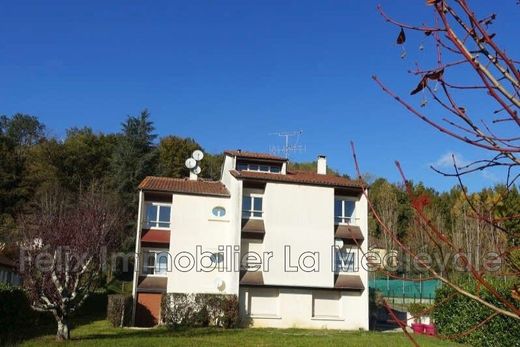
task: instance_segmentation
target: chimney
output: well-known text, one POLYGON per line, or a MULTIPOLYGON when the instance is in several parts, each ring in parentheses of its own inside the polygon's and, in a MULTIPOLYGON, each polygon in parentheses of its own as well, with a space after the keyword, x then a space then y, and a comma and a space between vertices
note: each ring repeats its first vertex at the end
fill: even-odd
POLYGON ((196 180, 198 179, 198 175, 194 172, 192 171, 194 170, 190 170, 189 179, 190 180, 196 180))
POLYGON ((325 175, 327 171, 327 169, 326 156, 322 155, 318 155, 317 162, 317 173, 323 175, 325 175))

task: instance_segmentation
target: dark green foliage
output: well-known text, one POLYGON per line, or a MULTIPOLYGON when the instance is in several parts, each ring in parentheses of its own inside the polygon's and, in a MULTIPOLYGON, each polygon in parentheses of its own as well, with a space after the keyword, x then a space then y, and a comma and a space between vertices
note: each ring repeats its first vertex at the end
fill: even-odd
POLYGON ((227 328, 234 328, 238 327, 240 322, 239 315, 239 305, 237 295, 201 294, 187 294, 169 293, 163 295, 161 305, 161 320, 163 324, 172 327, 198 327, 217 326, 227 328))
MULTIPOLYGON (((162 138, 157 149, 159 153, 159 161, 157 170, 157 174, 160 176, 180 178, 189 176, 189 171, 185 166, 185 160, 191 156, 194 150, 202 149, 200 145, 192 138, 183 138, 176 136, 168 136, 162 138)), ((204 153, 204 158, 200 163, 202 170, 200 176, 207 179, 219 180, 221 175, 221 169, 224 158, 222 154, 218 155, 213 155, 209 153, 204 153)))
POLYGON ((119 194, 124 204, 128 206, 131 211, 135 212, 137 204, 137 186, 146 176, 154 174, 157 161, 157 152, 153 147, 153 142, 157 135, 153 134, 154 129, 153 122, 150 121, 150 114, 146 109, 138 116, 129 116, 126 121, 122 125, 122 132, 117 139, 117 143, 112 160, 112 182, 115 189, 119 194))
POLYGON ((107 320, 115 327, 120 327, 127 326, 131 325, 132 309, 133 303, 133 299, 131 295, 118 294, 108 295, 107 314, 107 320))
MULTIPOLYGON (((286 168, 290 171, 300 171, 311 172, 315 173, 317 169, 317 161, 313 161, 311 162, 289 162, 288 164, 288 168, 286 168)), ((329 167, 327 167, 327 174, 335 175, 337 176, 341 176, 341 175, 338 171, 333 169, 329 167)))
POLYGON ((11 117, 4 116, 0 116, 0 134, 9 138, 19 145, 24 146, 34 145, 44 138, 45 126, 39 122, 39 121, 36 117, 25 114, 17 113, 11 117))
POLYGON ((32 328, 32 324, 36 318, 31 308, 27 297, 21 288, 15 287, 0 283, 0 345, 9 342, 17 341, 23 338, 26 333, 32 328))
POLYGON ((63 159, 60 164, 63 180, 65 184, 70 190, 75 191, 88 186, 94 181, 101 182, 109 182, 110 169, 111 161, 118 138, 114 135, 95 134, 91 128, 74 128, 67 131, 67 137, 63 144, 63 159))
POLYGON ((20 203, 24 201, 27 197, 28 192, 22 184, 24 169, 24 161, 17 151, 16 143, 11 139, 5 136, 0 135, 0 215, 13 213, 20 207, 20 203))
MULTIPOLYGON (((464 333, 490 316, 494 311, 488 308, 474 300, 462 295, 456 295, 440 305, 435 305, 432 315, 438 330, 439 334, 448 336, 464 333)), ((474 346, 520 346, 520 324, 514 319, 500 315, 494 317, 488 322, 468 335, 453 339, 457 342, 468 344, 474 346)), ((513 299, 511 295, 511 291, 512 283, 505 283, 500 279, 495 279, 492 283, 499 293, 511 303, 515 303, 519 307, 518 302, 513 299)), ((454 293, 452 288, 447 286, 443 286, 437 290, 436 298, 436 302, 441 302, 454 293)), ((486 290, 480 289, 477 294, 485 300, 499 307, 504 307, 493 295, 486 290)), ((469 282, 460 285, 465 289, 473 293, 477 293, 474 282, 469 282)))
POLYGON ((201 147, 191 138, 183 138, 176 136, 168 136, 163 138, 162 138, 158 147, 159 156, 158 175, 160 176, 181 178, 189 175, 189 171, 185 166, 185 160, 191 156, 193 151, 201 147))

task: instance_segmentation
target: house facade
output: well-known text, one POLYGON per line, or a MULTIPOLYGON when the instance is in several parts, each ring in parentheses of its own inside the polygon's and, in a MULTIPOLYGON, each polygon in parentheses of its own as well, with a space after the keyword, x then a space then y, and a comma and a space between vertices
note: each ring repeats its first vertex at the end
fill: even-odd
POLYGON ((188 293, 233 294, 239 297, 241 317, 255 327, 354 329, 368 329, 368 274, 363 263, 363 255, 367 250, 367 203, 361 182, 326 174, 326 157, 318 157, 316 172, 292 172, 287 170, 287 159, 267 154, 238 151, 226 151, 220 181, 199 180, 195 175, 185 179, 158 177, 146 177, 139 186, 139 206, 136 251, 140 256, 133 287, 135 325, 146 326, 157 324, 160 316, 160 300, 162 293, 188 293))

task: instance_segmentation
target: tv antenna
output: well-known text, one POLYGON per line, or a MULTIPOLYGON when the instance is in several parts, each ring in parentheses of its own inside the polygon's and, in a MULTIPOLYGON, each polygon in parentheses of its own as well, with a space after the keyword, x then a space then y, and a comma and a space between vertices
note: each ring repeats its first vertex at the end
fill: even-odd
POLYGON ((304 135, 303 134, 303 130, 299 130, 295 131, 275 132, 268 134, 270 135, 276 135, 284 138, 284 145, 280 147, 281 146, 271 146, 269 151, 273 154, 282 155, 287 159, 289 158, 289 153, 304 152, 306 149, 305 145, 299 144, 300 136, 304 135), (294 137, 295 139, 293 143, 291 143, 290 138, 294 137))

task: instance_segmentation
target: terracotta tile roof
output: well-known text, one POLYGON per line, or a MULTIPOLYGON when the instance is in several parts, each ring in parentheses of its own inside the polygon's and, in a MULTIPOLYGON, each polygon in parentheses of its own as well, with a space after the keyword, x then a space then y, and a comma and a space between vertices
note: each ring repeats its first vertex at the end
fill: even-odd
POLYGON ((287 161, 287 159, 285 158, 273 155, 267 153, 251 152, 239 150, 227 150, 223 153, 230 156, 234 156, 239 158, 252 159, 262 159, 266 160, 283 161, 287 161))
POLYGON ((156 191, 176 193, 198 195, 220 196, 229 198, 230 194, 224 184, 218 181, 193 180, 164 177, 160 177, 148 176, 139 184, 138 188, 147 191, 156 191))
POLYGON ((316 173, 300 171, 287 172, 287 174, 280 174, 260 172, 230 170, 231 174, 238 179, 249 179, 265 181, 293 183, 302 184, 334 187, 357 188, 362 188, 362 182, 358 180, 353 180, 342 177, 330 175, 321 175, 316 173))

